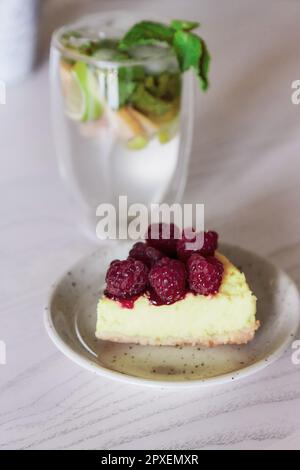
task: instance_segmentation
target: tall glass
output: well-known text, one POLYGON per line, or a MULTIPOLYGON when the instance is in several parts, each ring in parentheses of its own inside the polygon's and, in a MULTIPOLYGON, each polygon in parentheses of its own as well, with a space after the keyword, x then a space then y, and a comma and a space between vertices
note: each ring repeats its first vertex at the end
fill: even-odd
POLYGON ((101 203, 110 203, 118 210, 119 195, 126 195, 128 204, 141 203, 149 207, 151 203, 171 203, 180 201, 186 182, 188 161, 191 147, 194 112, 193 105, 194 99, 193 78, 189 74, 181 75, 178 68, 178 62, 171 48, 162 45, 138 47, 132 50, 129 57, 116 50, 116 41, 136 22, 143 19, 123 12, 112 12, 85 18, 79 22, 62 27, 53 34, 51 49, 51 78, 52 112, 56 146, 62 176, 83 210, 80 214, 84 225, 88 222, 94 235, 97 221, 96 208, 101 203), (91 53, 92 47, 101 39, 101 48, 91 53))

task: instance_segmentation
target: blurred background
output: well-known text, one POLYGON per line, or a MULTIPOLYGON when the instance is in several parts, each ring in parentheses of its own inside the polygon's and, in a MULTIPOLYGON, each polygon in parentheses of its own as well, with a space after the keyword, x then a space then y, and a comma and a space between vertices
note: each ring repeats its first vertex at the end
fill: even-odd
MULTIPOLYGON (((7 299, 17 291, 11 280, 28 283, 30 291, 40 283, 40 272, 46 272, 42 287, 47 289, 47 282, 77 257, 90 250, 91 242, 83 237, 75 223, 74 214, 76 209, 70 200, 59 177, 51 130, 49 107, 48 61, 50 38, 54 29, 84 14, 112 9, 138 10, 163 15, 200 21, 202 33, 209 45, 212 57, 211 70, 211 87, 207 95, 197 93, 195 135, 184 202, 203 202, 205 206, 206 226, 218 229, 222 234, 222 238, 266 254, 282 246, 288 236, 290 244, 298 242, 298 221, 291 208, 296 208, 299 200, 298 180, 300 138, 299 131, 300 108, 291 103, 291 82, 299 77, 299 27, 300 3, 292 0, 227 0, 223 2, 216 0, 132 0, 41 0, 38 28, 38 51, 34 70, 23 79, 6 87, 6 105, 0 105, 1 164, 0 172, 2 196, 0 206, 1 215, 2 263, 5 267, 4 283, 0 288, 7 299)), ((19 60, 17 53, 10 58, 16 65, 19 60)), ((22 2, 22 9, 32 0, 22 2)))
MULTIPOLYGON (((11 281, 27 283, 30 291, 40 283, 40 272, 47 271, 42 287, 47 288, 47 282, 77 257, 90 250, 91 242, 83 237, 76 225, 74 217, 75 208, 69 198, 59 177, 51 130, 49 107, 48 61, 50 38, 54 29, 84 14, 112 9, 138 10, 163 15, 196 20, 203 25, 201 31, 209 45, 212 57, 211 72, 211 87, 207 95, 197 93, 195 135, 184 202, 201 202, 205 204, 206 225, 220 230, 223 239, 242 245, 266 254, 282 247, 287 237, 294 245, 298 240, 298 221, 291 209, 297 207, 299 199, 299 108, 291 103, 291 83, 299 77, 299 27, 300 3, 292 0, 270 0, 263 2, 256 0, 185 0, 134 0, 41 0, 38 28, 38 51, 34 70, 23 79, 7 86, 5 105, 0 106, 1 165, 0 172, 2 196, 0 206, 1 215, 2 263, 6 268, 2 296, 8 299, 16 290, 11 281), (273 244, 270 250, 270 236, 273 244), (30 271, 30 278, 24 277, 30 271)), ((17 64, 19 60, 17 53, 10 58, 17 64)))

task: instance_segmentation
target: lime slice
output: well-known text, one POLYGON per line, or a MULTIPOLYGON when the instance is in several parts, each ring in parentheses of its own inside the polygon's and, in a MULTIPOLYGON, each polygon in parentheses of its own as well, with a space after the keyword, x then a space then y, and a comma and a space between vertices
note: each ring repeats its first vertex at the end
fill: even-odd
POLYGON ((98 85, 96 77, 91 69, 86 63, 77 61, 71 70, 71 79, 65 96, 66 112, 71 119, 79 121, 89 121, 99 119, 104 111, 98 97, 98 85))
POLYGON ((83 92, 77 81, 73 78, 69 81, 68 88, 66 89, 65 100, 66 107, 65 109, 66 113, 71 119, 80 121, 83 120, 84 113, 85 109, 85 97, 83 92))

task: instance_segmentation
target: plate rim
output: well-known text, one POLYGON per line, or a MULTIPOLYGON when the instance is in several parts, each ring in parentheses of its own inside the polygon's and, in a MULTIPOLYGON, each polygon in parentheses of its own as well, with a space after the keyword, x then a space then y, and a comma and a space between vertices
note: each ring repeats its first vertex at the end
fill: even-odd
MULTIPOLYGON (((82 262, 94 256, 100 249, 111 248, 105 245, 92 251, 88 254, 80 258, 60 275, 57 280, 50 289, 44 309, 43 319, 46 331, 51 340, 61 353, 81 367, 97 375, 120 382, 134 385, 145 386, 155 388, 179 388, 183 389, 188 388, 204 388, 215 385, 220 385, 233 382, 247 377, 266 368, 282 356, 292 342, 300 326, 300 315, 296 316, 293 328, 289 333, 288 337, 283 341, 281 345, 270 354, 252 364, 241 369, 216 376, 203 379, 195 379, 183 381, 177 380, 172 381, 164 380, 156 380, 129 375, 117 371, 111 370, 84 357, 80 354, 72 349, 61 337, 57 331, 52 320, 51 307, 53 299, 60 284, 70 272, 80 266, 82 262)), ((298 287, 295 282, 287 272, 272 262, 266 257, 257 254, 238 245, 234 245, 227 243, 219 244, 229 249, 236 248, 258 258, 271 266, 280 274, 285 276, 298 294, 298 314, 300 311, 300 293, 298 287)))

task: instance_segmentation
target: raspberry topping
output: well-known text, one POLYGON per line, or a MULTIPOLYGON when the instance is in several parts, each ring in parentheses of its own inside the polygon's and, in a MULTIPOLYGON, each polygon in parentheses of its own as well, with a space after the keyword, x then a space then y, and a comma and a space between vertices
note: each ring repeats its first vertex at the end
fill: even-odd
POLYGON ((188 278, 190 289, 195 292, 203 295, 207 295, 216 294, 218 291, 222 281, 222 277, 224 269, 222 263, 217 259, 213 257, 208 257, 206 258, 196 253, 190 256, 187 263, 188 274, 188 278))
POLYGON ((160 259, 164 256, 163 255, 159 250, 142 242, 138 242, 133 245, 133 246, 129 253, 129 257, 138 260, 142 262, 150 268, 160 259))
POLYGON ((145 291, 148 281, 148 267, 140 261, 131 259, 129 260, 120 261, 116 260, 112 262, 106 274, 106 283, 107 285, 106 290, 109 295, 120 299, 128 298, 141 293, 145 291))
POLYGON ((153 224, 148 227, 146 238, 147 244, 157 249, 166 255, 172 257, 176 257, 176 251, 177 241, 180 237, 180 232, 177 226, 174 224, 158 223, 160 224, 153 224))
POLYGON ((184 262, 186 262, 193 253, 197 253, 205 257, 209 256, 213 256, 218 245, 218 234, 214 231, 209 231, 201 233, 194 234, 192 229, 185 229, 183 235, 181 239, 177 241, 177 252, 178 258, 184 262), (201 243, 203 236, 203 244, 201 243), (196 246, 188 246, 193 244, 196 246))
POLYGON ((164 257, 156 263, 154 267, 152 267, 149 273, 149 282, 155 293, 164 304, 171 304, 184 297, 185 293, 186 275, 184 265, 180 261, 171 259, 164 257))

